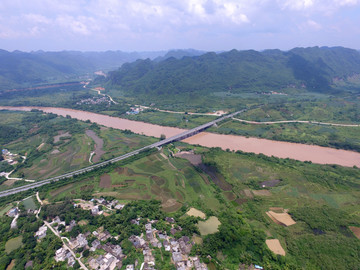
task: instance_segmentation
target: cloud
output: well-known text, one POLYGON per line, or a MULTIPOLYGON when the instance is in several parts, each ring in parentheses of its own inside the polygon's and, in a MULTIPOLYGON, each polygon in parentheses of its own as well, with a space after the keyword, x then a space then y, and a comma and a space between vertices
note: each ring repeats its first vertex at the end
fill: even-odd
MULTIPOLYGON (((17 0, 0 0, 0 41, 13 40, 19 40, 14 46, 30 44, 36 44, 35 39, 39 40, 39 49, 44 43, 51 47, 59 44, 59 40, 66 40, 66 45, 83 44, 92 45, 87 41, 91 40, 94 47, 102 43, 108 46, 120 46, 125 45, 132 50, 138 48, 144 49, 165 46, 174 48, 185 47, 209 48, 215 43, 221 50, 222 39, 225 35, 229 47, 247 43, 251 37, 254 45, 258 39, 258 46, 267 46, 263 40, 264 36, 268 38, 270 44, 277 44, 283 46, 282 38, 286 37, 287 44, 292 41, 296 46, 296 31, 302 31, 301 42, 306 42, 306 37, 311 38, 310 34, 329 35, 339 29, 346 33, 349 24, 358 25, 360 14, 359 10, 360 0, 75 0, 33 0, 29 1, 17 0), (352 12, 350 17, 345 16, 346 12, 352 12)), ((337 31, 337 35, 345 34, 337 31)))

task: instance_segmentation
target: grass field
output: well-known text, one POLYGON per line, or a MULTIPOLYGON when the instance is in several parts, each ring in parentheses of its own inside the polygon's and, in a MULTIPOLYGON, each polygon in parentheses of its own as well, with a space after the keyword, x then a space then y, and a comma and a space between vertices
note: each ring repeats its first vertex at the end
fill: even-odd
MULTIPOLYGON (((59 117, 50 120, 49 125, 57 126, 60 122, 63 128, 55 132, 51 136, 46 133, 35 133, 39 129, 35 123, 32 127, 26 126, 21 126, 22 120, 34 113, 14 112, 9 112, 5 111, 1 113, 0 123, 9 126, 14 126, 24 130, 31 129, 25 133, 28 135, 19 138, 5 145, 11 152, 26 155, 32 154, 31 162, 15 171, 12 176, 15 177, 23 177, 36 180, 43 179, 58 175, 90 165, 89 160, 90 154, 94 149, 94 142, 92 138, 81 132, 75 129, 76 133, 73 134, 61 121, 67 121, 59 117), (66 134, 65 138, 59 138, 60 134, 66 134)), ((97 131, 97 136, 103 140, 104 144, 103 149, 106 152, 101 157, 100 161, 115 157, 152 143, 156 141, 156 139, 117 130, 110 128, 102 128, 97 131)), ((78 121, 76 121, 76 125, 81 128, 89 128, 91 124, 78 121)), ((2 185, 1 190, 9 187, 2 185)))
POLYGON ((28 198, 22 202, 26 210, 32 209, 30 210, 36 210, 37 208, 36 203, 35 205, 34 198, 32 197, 30 197, 28 198))
POLYGON ((5 245, 5 250, 8 254, 12 251, 20 247, 21 247, 22 243, 22 236, 19 236, 8 240, 5 245))
POLYGON ((165 211, 177 211, 184 203, 197 205, 215 210, 219 209, 220 205, 219 201, 215 198, 214 189, 211 185, 205 183, 199 172, 195 170, 187 160, 175 158, 171 160, 171 165, 168 159, 159 153, 155 153, 147 157, 138 160, 125 167, 118 168, 111 172, 73 184, 62 187, 52 191, 48 194, 49 200, 61 200, 65 198, 75 198, 85 192, 89 192, 95 196, 113 196, 120 200, 149 199, 155 199, 160 200, 165 211))
POLYGON ((10 204, 5 206, 1 208, 0 209, 0 216, 2 216, 6 214, 13 206, 10 204))

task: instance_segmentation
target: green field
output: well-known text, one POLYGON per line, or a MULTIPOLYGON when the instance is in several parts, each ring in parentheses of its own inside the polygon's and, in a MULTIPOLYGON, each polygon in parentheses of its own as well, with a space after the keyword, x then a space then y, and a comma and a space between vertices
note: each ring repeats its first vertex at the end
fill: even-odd
POLYGON ((181 159, 166 159, 159 152, 138 160, 124 167, 120 167, 109 173, 87 179, 77 183, 62 187, 57 190, 48 193, 48 199, 52 201, 67 198, 78 198, 82 193, 91 194, 95 196, 111 196, 121 200, 128 200, 155 199, 160 200, 165 211, 173 211, 177 210, 184 204, 206 205, 215 210, 219 209, 220 205, 219 201, 214 196, 214 188, 205 182, 199 172, 193 168, 188 161, 181 159))
POLYGON ((5 206, 4 206, 0 208, 0 216, 2 216, 6 214, 13 206, 10 204, 5 206))
POLYGON ((22 241, 23 237, 21 236, 19 236, 8 240, 5 245, 5 250, 8 254, 14 250, 18 249, 22 245, 22 241))
POLYGON ((30 210, 28 209, 35 210, 37 209, 36 203, 35 205, 34 198, 32 197, 30 197, 28 198, 22 202, 25 208, 25 210, 30 210))
MULTIPOLYGON (((115 157, 152 143, 156 141, 156 139, 117 130, 110 128, 103 128, 79 121, 50 115, 43 115, 37 112, 9 112, 5 111, 0 113, 3 117, 0 118, 0 125, 16 128, 17 136, 11 140, 6 133, 2 135, 3 141, 10 141, 2 146, 13 153, 26 156, 26 162, 22 164, 23 160, 19 157, 19 164, 16 166, 17 170, 11 175, 14 177, 23 177, 36 180, 47 178, 58 175, 90 165, 89 159, 91 151, 94 151, 95 141, 84 133, 86 129, 92 129, 96 132, 98 137, 103 140, 103 150, 105 153, 101 156, 100 161, 115 157), (64 133, 68 134, 56 140, 54 139, 64 133)), ((0 188, 5 189, 4 184, 0 188)))

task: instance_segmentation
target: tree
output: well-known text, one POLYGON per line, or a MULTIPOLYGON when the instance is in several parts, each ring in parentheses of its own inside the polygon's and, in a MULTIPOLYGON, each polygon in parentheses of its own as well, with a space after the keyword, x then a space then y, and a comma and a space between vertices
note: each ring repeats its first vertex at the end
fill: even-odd
POLYGON ((161 140, 162 140, 166 139, 166 135, 165 134, 161 134, 160 139, 161 140))

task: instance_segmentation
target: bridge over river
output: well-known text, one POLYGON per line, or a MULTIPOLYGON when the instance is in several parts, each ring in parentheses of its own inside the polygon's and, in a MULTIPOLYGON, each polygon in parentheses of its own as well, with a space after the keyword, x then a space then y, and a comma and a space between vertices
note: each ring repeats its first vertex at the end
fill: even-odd
POLYGON ((224 116, 192 129, 188 130, 176 135, 136 150, 112 159, 95 164, 78 170, 47 179, 38 181, 34 183, 14 188, 4 191, 0 192, 0 197, 2 197, 14 194, 31 189, 35 188, 61 180, 62 180, 91 171, 97 168, 113 163, 117 162, 136 155, 143 151, 148 150, 153 148, 157 148, 172 142, 182 140, 192 136, 226 119, 234 117, 236 115, 246 111, 246 109, 241 110, 224 116))

